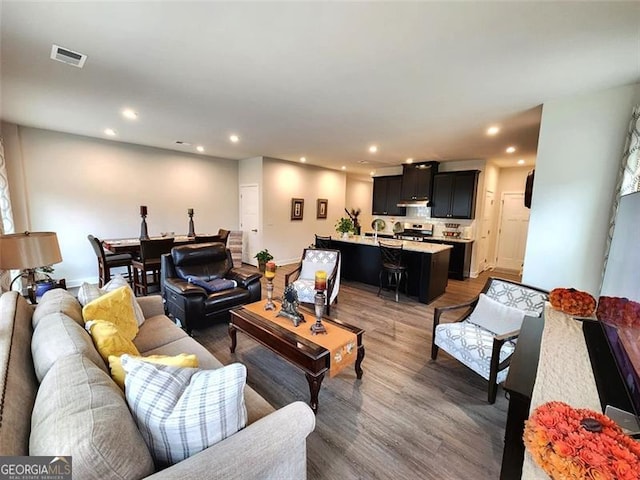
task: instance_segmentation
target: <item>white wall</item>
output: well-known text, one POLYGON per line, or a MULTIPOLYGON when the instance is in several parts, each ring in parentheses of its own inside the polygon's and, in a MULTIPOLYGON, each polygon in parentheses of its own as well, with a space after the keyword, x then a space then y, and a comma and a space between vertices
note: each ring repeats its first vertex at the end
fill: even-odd
POLYGON ((314 234, 327 235, 335 235, 335 222, 344 215, 346 188, 346 173, 264 157, 263 162, 263 244, 259 249, 266 248, 274 255, 274 261, 280 265, 299 261, 303 248, 314 242, 314 234), (290 220, 291 198, 304 198, 303 220, 290 220), (316 202, 318 198, 328 199, 327 219, 316 219, 316 202))
POLYGON ((640 102, 640 83, 571 98, 551 101, 543 105, 532 206, 523 277, 525 283, 548 289, 556 287, 574 287, 597 295, 600 285, 605 242, 616 180, 633 105, 640 102))
POLYGON ((346 194, 345 205, 348 210, 360 208, 361 212, 358 218, 363 232, 370 229, 373 218, 372 213, 373 183, 373 179, 364 180, 351 177, 347 177, 346 182, 346 194))
POLYGON ((236 161, 139 146, 19 126, 3 125, 3 136, 8 146, 7 165, 12 193, 12 203, 16 211, 16 231, 29 229, 35 231, 51 230, 57 232, 64 262, 55 266, 57 278, 65 278, 72 287, 82 281, 97 281, 97 262, 87 238, 90 233, 102 238, 137 237, 140 231, 139 205, 147 205, 149 214, 147 220, 150 236, 169 231, 185 234, 188 228, 187 208, 193 208, 196 233, 216 233, 219 228, 238 229, 238 166, 236 161))

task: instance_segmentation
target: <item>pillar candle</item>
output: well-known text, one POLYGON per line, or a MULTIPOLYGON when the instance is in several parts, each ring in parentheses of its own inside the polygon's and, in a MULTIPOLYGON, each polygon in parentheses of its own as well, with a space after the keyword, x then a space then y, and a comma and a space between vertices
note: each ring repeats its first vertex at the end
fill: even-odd
POLYGON ((273 279, 275 277, 276 267, 276 263, 271 261, 266 263, 265 268, 265 278, 269 279, 273 279))
POLYGON ((140 215, 146 216, 147 214, 147 206, 142 205, 141 207, 140 205, 140 215))
POLYGON ((188 211, 188 215, 192 215, 194 214, 194 210, 193 208, 189 208, 188 211))
POLYGON ((326 290, 326 287, 327 275, 326 271, 318 270, 315 274, 315 290, 318 291, 322 291, 326 290))

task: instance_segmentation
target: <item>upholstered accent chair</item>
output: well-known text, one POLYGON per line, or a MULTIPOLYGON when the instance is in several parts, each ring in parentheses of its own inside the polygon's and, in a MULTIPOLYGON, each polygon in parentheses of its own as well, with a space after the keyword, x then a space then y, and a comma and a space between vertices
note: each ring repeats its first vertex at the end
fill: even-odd
POLYGON ((337 302, 340 280, 340 251, 336 250, 312 248, 306 248, 303 252, 301 261, 293 271, 285 275, 285 286, 292 283, 297 293, 299 302, 310 303, 314 304, 315 288, 315 272, 321 270, 326 271, 327 275, 326 306, 326 313, 330 315, 330 307, 332 303, 337 302))
POLYGON ((506 378, 511 357, 514 351, 521 324, 525 316, 540 317, 543 312, 545 302, 548 298, 548 292, 537 288, 508 280, 490 277, 479 295, 470 301, 457 305, 435 308, 434 315, 431 357, 435 361, 440 348, 484 378, 489 381, 488 392, 488 403, 495 403, 498 384, 502 383, 506 378), (443 313, 462 309, 462 315, 450 323, 439 323, 443 313))
POLYGON ((121 254, 115 254, 106 252, 101 241, 96 237, 92 235, 88 235, 88 239, 97 258, 98 264, 98 286, 103 287, 111 278, 111 269, 123 267, 127 269, 127 273, 126 277, 131 284, 132 280, 132 257, 129 253, 121 254))
POLYGON ((261 297, 261 275, 253 268, 234 268, 230 250, 221 242, 183 245, 172 248, 171 253, 162 256, 162 295, 165 300, 165 307, 168 314, 179 322, 189 335, 195 329, 207 327, 217 321, 228 321, 230 309, 241 305, 259 301, 261 297), (206 288, 210 283, 218 280, 232 281, 230 285, 217 289, 206 288))

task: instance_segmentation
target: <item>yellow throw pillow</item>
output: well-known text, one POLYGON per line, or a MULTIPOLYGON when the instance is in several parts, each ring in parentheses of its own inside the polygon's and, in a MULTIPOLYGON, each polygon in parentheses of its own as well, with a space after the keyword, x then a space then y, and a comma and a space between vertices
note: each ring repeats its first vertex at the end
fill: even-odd
MULTIPOLYGON (((135 357, 136 359, 150 363, 166 365, 179 367, 198 368, 199 364, 196 355, 190 354, 180 354, 175 356, 159 355, 153 355, 145 357, 135 357)), ((126 374, 122 366, 121 357, 114 355, 110 355, 108 359, 109 366, 113 380, 124 390, 124 382, 126 374)))
POLYGON ((119 356, 123 354, 128 354, 136 356, 140 355, 138 350, 131 340, 122 335, 117 327, 112 322, 101 320, 94 320, 86 323, 85 327, 91 335, 96 348, 107 364, 109 360, 109 357, 114 355, 119 356))
POLYGON ((130 340, 134 339, 138 332, 138 326, 133 307, 133 294, 131 290, 128 286, 123 286, 96 299, 85 305, 82 311, 85 323, 94 320, 105 320, 113 323, 117 327, 121 334, 130 340))

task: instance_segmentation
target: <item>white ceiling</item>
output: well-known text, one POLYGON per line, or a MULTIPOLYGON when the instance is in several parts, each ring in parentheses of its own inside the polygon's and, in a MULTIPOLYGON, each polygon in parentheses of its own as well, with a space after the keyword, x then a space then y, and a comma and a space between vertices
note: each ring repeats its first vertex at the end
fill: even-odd
POLYGON ((1 119, 23 125, 104 138, 103 129, 110 127, 118 131, 117 141, 192 152, 195 148, 175 146, 176 139, 205 146, 207 155, 237 159, 263 155, 295 161, 304 155, 310 163, 360 173, 403 162, 408 156, 418 160, 493 159, 511 166, 518 157, 534 161, 542 107, 545 101, 640 81, 640 2, 515 3, 499 2, 361 3, 327 2, 306 3, 120 2, 3 2, 1 6, 1 119), (49 59, 52 43, 89 55, 82 70, 49 59), (139 111, 139 120, 129 122, 119 114, 125 106, 139 111), (493 123, 503 127, 499 135, 487 138, 484 130, 493 123), (375 142, 381 150, 373 156, 366 149, 375 142), (228 142, 231 132, 241 136, 239 144, 228 142), (515 155, 503 153, 508 145, 518 146, 515 155))

